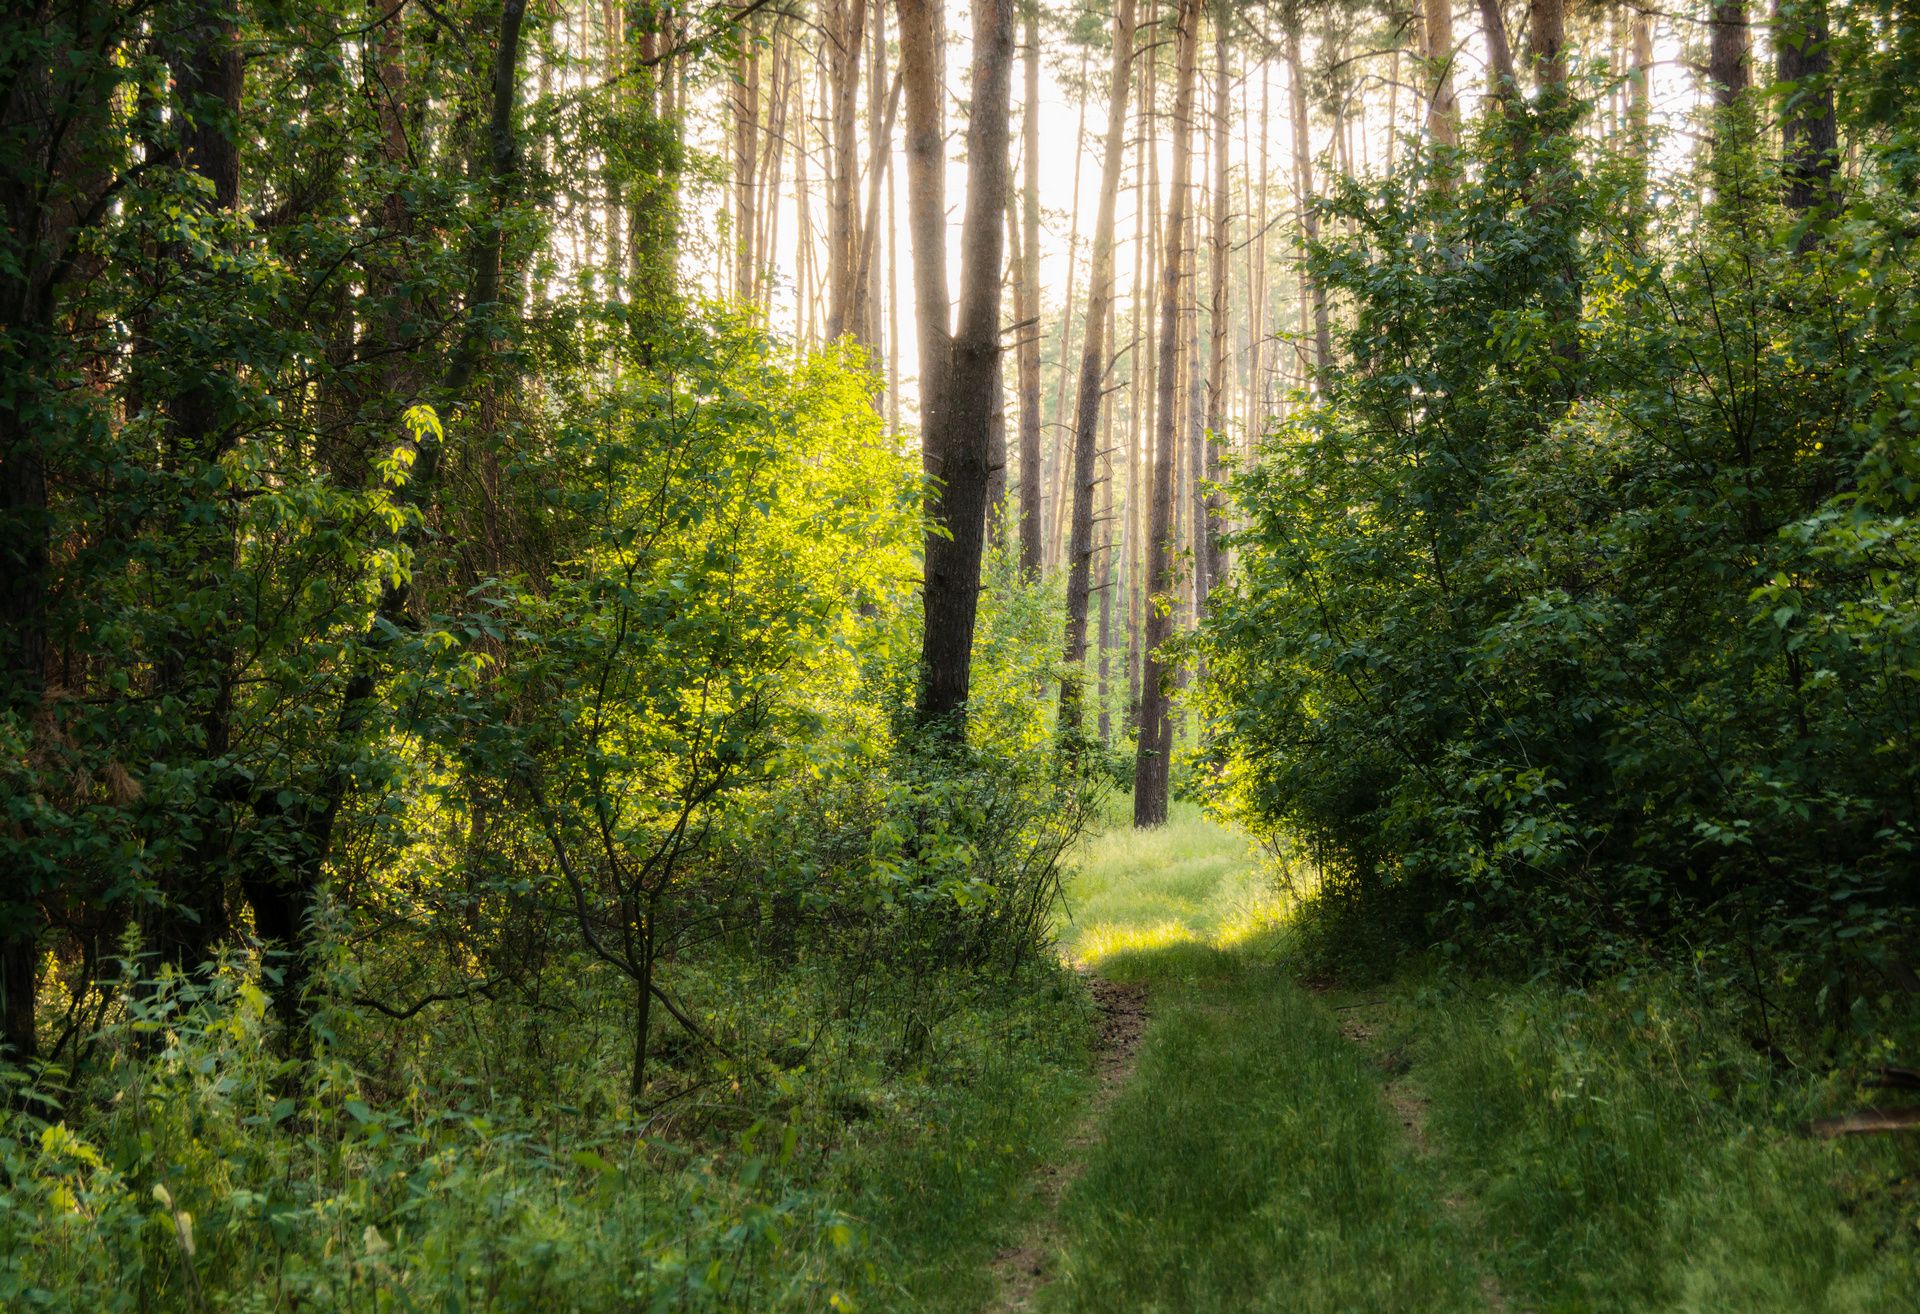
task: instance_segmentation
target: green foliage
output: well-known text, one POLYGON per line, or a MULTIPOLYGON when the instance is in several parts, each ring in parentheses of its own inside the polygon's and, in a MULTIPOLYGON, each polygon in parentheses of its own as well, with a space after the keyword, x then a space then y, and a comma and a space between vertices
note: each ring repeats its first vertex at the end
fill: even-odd
MULTIPOLYGON (((1917 687, 1920 604, 1913 573, 1915 284, 1901 252, 1913 223, 1900 131, 1870 141, 1851 201, 1804 253, 1764 162, 1731 151, 1714 166, 1717 199, 1670 195, 1643 241, 1640 166, 1565 134, 1561 108, 1486 121, 1459 155, 1428 156, 1394 180, 1344 186, 1326 206, 1329 235, 1312 268, 1354 312, 1322 403, 1298 408, 1235 487, 1246 516, 1238 582, 1216 606, 1205 643, 1232 810, 1262 831, 1286 830, 1356 899, 1442 914, 1442 927, 1533 971, 1554 960, 1604 967, 1638 961, 1647 946, 1784 950, 1833 972, 1831 1005, 1870 993, 1913 952, 1917 687)), ((1798 968, 1771 966, 1753 986, 1770 993, 1798 968)))

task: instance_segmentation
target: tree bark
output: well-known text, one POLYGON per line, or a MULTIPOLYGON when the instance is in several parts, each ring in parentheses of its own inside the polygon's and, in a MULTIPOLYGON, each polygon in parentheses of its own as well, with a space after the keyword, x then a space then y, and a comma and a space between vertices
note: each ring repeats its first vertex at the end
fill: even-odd
POLYGON ((1229 354, 1230 180, 1229 156, 1231 7, 1227 0, 1217 0, 1215 27, 1215 70, 1213 132, 1213 171, 1210 312, 1210 328, 1203 463, 1196 469, 1196 515, 1193 538, 1204 565, 1203 586, 1196 594, 1196 619, 1206 613, 1206 595, 1221 584, 1227 567, 1221 516, 1225 508, 1218 487, 1221 477, 1220 453, 1226 430, 1227 359, 1229 354))
POLYGON ((832 175, 828 201, 828 310, 825 334, 830 341, 859 330, 863 317, 861 305, 863 288, 859 265, 861 230, 857 200, 858 154, 855 136, 856 104, 865 34, 866 0, 835 0, 830 9, 831 73, 829 79, 832 175))
MULTIPOLYGON (((1319 242, 1319 219, 1313 205, 1314 181, 1300 24, 1297 18, 1286 28, 1286 55, 1289 68, 1295 185, 1299 224, 1306 243, 1310 246, 1319 242)), ((1304 309, 1311 307, 1316 369, 1325 369, 1331 364, 1332 352, 1330 318, 1324 289, 1310 274, 1304 259, 1300 268, 1300 289, 1304 309)))
POLYGON ((1709 57, 1708 76, 1716 106, 1722 109, 1734 106, 1747 89, 1750 81, 1748 20, 1745 0, 1714 0, 1709 23, 1709 57))
POLYGON ((1633 72, 1628 113, 1635 152, 1644 163, 1648 155, 1650 146, 1650 81, 1653 63, 1652 16, 1643 10, 1635 9, 1631 21, 1632 67, 1633 72))
POLYGON ((1117 199, 1124 158, 1128 83, 1134 42, 1135 0, 1118 0, 1115 16, 1105 145, 1088 284, 1088 298, 1079 371, 1073 447, 1073 503, 1069 543, 1065 667, 1061 683, 1058 731, 1063 747, 1072 752, 1083 734, 1082 706, 1093 551, 1093 499, 1096 482, 1097 444, 1108 355, 1107 332, 1112 306, 1117 199))
POLYGON ((1024 573, 1036 576, 1042 567, 1040 362, 1039 187, 1039 0, 1025 0, 1024 98, 1023 113, 1022 246, 1018 282, 1021 288, 1017 353, 1020 418, 1019 442, 1020 462, 1020 564, 1024 573))
POLYGON ((1519 84, 1511 47, 1499 0, 1479 0, 1484 35, 1488 49, 1489 95, 1499 101, 1518 96, 1519 84))
POLYGON ((1530 0, 1530 35, 1531 55, 1538 87, 1545 93, 1564 87, 1567 76, 1565 45, 1565 0, 1530 0))
POLYGON ((1168 699, 1160 650, 1170 635, 1173 609, 1171 528, 1173 471, 1179 427, 1176 394, 1183 256, 1185 249, 1200 0, 1181 0, 1177 21, 1179 32, 1173 123, 1172 175, 1160 274, 1158 410, 1148 542, 1148 602, 1142 676, 1142 713, 1135 768, 1134 825, 1141 828, 1164 824, 1168 814, 1169 769, 1172 740, 1168 699))
MULTIPOLYGON (((964 739, 989 477, 992 411, 996 400, 1004 238, 1003 219, 1009 183, 1009 127, 1013 0, 973 0, 973 59, 967 144, 968 192, 961 233, 962 270, 959 312, 931 421, 922 421, 929 471, 936 479, 925 551, 924 620, 919 716, 921 723, 954 743, 964 739)), ((916 274, 923 256, 944 272, 944 208, 935 211, 921 195, 921 173, 943 167, 939 140, 937 55, 922 39, 937 27, 923 12, 928 0, 900 0, 903 74, 908 77, 909 138, 914 164, 916 274), (914 73, 908 73, 907 47, 915 47, 914 73)), ((947 312, 933 294, 944 291, 944 276, 921 290, 922 313, 938 314, 943 331, 947 312)))
POLYGON ((733 131, 734 264, 733 269, 733 294, 738 300, 752 297, 759 258, 755 248, 756 218, 755 188, 758 153, 757 135, 759 111, 759 62, 757 46, 744 33, 735 63, 731 100, 733 131))
POLYGON ((1424 0, 1423 54, 1431 84, 1426 122, 1427 137, 1434 145, 1449 149, 1457 146, 1459 114, 1453 76, 1454 55, 1453 0, 1424 0))
MULTIPOLYGON (((1833 206, 1838 145, 1834 97, 1830 83, 1831 57, 1827 0, 1780 0, 1776 26, 1778 79, 1794 85, 1783 114, 1782 125, 1786 203, 1790 209, 1803 214, 1833 206)), ((1810 233, 1802 239, 1802 251, 1811 248, 1810 233)))

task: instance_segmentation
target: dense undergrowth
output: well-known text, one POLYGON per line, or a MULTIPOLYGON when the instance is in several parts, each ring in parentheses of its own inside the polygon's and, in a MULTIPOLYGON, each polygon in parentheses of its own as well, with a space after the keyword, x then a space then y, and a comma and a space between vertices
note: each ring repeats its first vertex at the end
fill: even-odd
MULTIPOLYGON (((1017 1191, 1081 1089, 1089 1018, 1084 993, 1049 952, 1050 918, 1068 855, 1097 804, 1097 784, 1060 765, 1036 687, 1054 674, 1060 607, 1005 554, 989 563, 964 748, 912 727, 919 479, 870 406, 865 368, 846 353, 792 354, 747 319, 709 308, 616 370, 552 380, 542 442, 519 458, 551 475, 545 567, 451 587, 461 569, 428 538, 405 545, 414 589, 457 608, 353 638, 394 559, 375 555, 331 626, 342 663, 285 649, 260 658, 267 679, 230 705, 232 751, 206 763, 197 744, 172 750, 206 778, 287 779, 263 804, 232 793, 185 802, 199 831, 114 851, 107 832, 186 824, 170 795, 116 808, 49 795, 7 841, 24 861, 88 826, 105 855, 68 872, 69 925, 38 953, 41 1057, 0 1072, 0 1306, 25 1310, 966 1309, 981 1293, 993 1240, 1021 1219, 1017 1191), (344 768, 302 699, 329 701, 359 662, 387 715, 354 722, 344 768), (308 901, 292 942, 261 924, 276 889, 308 901), (333 848, 320 881, 308 826, 328 806, 333 848)), ((96 715, 142 725, 152 710, 132 699, 96 715)), ((68 745, 76 759, 105 744, 96 725, 68 745)), ((241 558, 277 588, 280 563, 241 558)))
POLYGON ((1915 215, 1911 41, 1870 48, 1856 32, 1828 87, 1861 126, 1858 164, 1819 205, 1796 197, 1749 109, 1710 120, 1717 148, 1692 177, 1649 176, 1643 158, 1575 135, 1577 96, 1491 110, 1459 151, 1435 149, 1389 180, 1347 183, 1329 203, 1312 269, 1352 312, 1339 359, 1239 478, 1238 574, 1203 633, 1224 806, 1253 831, 1301 845, 1339 898, 1364 906, 1359 932, 1417 948, 1439 938, 1496 971, 1596 980, 1657 965, 1682 969, 1718 993, 1752 998, 1751 1016, 1799 1008, 1870 1040, 1884 1000, 1913 989, 1920 906, 1913 853, 1920 834, 1920 600, 1915 539, 1920 433, 1913 404, 1917 292, 1907 251, 1915 215))

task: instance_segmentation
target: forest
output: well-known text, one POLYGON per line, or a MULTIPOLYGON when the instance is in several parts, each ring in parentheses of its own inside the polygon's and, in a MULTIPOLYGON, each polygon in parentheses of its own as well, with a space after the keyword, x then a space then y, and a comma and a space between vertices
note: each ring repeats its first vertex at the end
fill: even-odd
POLYGON ((1920 15, 1899 0, 14 0, 0 32, 0 1311, 1159 1311, 1920 1311, 1920 15))

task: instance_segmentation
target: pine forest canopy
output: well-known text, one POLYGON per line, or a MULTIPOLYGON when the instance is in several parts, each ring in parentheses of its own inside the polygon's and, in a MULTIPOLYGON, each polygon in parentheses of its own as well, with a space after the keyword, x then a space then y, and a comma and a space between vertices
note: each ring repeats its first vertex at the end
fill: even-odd
POLYGON ((447 1166, 503 1129, 516 1237, 546 1217, 566 1260, 489 1289, 499 1307, 726 1308, 859 1285, 825 1178, 776 1188, 675 1161, 599 1214, 674 1135, 803 1181, 764 1110, 806 1107, 831 1123, 855 1098, 834 1070, 939 1083, 929 1039, 945 1021, 1003 1025, 1035 998, 1060 1000, 1048 949, 1066 862, 1110 787, 1131 793, 1132 821, 1199 801, 1312 879, 1316 908, 1494 970, 1588 981, 1655 962, 1885 1049, 1873 1002, 1920 990, 1920 22, 1899 0, 23 0, 0 18, 0 1301, 204 1309, 277 1273, 273 1309, 381 1291, 473 1291, 469 1241, 496 1195, 447 1166), (373 1241, 432 1196, 404 1264, 373 1241))

